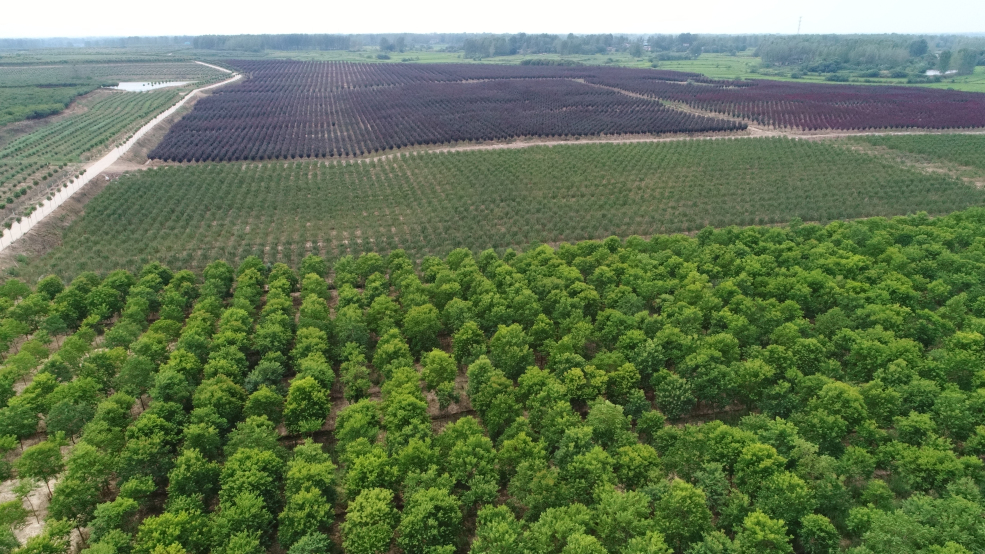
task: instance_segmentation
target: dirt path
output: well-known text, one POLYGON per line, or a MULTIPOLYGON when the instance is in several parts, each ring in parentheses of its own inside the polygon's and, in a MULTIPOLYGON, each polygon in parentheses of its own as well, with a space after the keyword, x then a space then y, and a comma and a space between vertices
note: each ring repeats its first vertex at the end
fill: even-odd
POLYGON ((111 166, 120 158, 143 136, 182 107, 188 100, 202 91, 218 87, 240 79, 241 75, 235 74, 231 78, 208 86, 193 90, 174 105, 157 116, 138 130, 122 145, 113 149, 101 158, 86 165, 84 175, 71 184, 55 193, 53 198, 47 202, 28 217, 18 223, 14 223, 12 227, 0 237, 0 252, 7 248, 18 239, 23 236, 46 217, 53 212, 73 195, 86 186, 89 182, 111 166))
POLYGON ((230 74, 234 73, 232 71, 222 67, 195 60, 194 63, 209 67, 215 69, 224 73, 230 74))
MULTIPOLYGON (((888 136, 934 134, 956 134, 985 135, 985 129, 939 131, 934 130, 886 131, 867 131, 801 132, 788 130, 766 129, 751 126, 746 131, 692 134, 638 135, 618 135, 607 137, 574 137, 563 139, 549 139, 535 138, 517 139, 504 142, 411 148, 406 148, 387 154, 369 155, 357 158, 329 158, 324 161, 340 163, 354 163, 364 161, 391 159, 395 156, 419 153, 442 153, 487 150, 516 149, 540 146, 574 145, 583 144, 617 144, 670 142, 688 140, 727 140, 750 139, 769 137, 782 137, 806 140, 822 140, 866 136, 888 136)), ((170 162, 162 165, 172 165, 170 162)))
POLYGON ((980 189, 985 188, 985 173, 981 169, 948 162, 921 155, 860 142, 850 142, 845 144, 845 147, 853 151, 881 158, 896 164, 927 174, 944 174, 980 189))

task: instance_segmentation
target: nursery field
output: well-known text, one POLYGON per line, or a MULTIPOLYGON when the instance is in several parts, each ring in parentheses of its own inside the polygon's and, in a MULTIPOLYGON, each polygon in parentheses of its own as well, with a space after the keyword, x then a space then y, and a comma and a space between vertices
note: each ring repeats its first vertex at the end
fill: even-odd
MULTIPOLYGON (((0 288, 0 470, 11 499, 1 505, 0 545, 18 554, 68 552, 70 540, 96 554, 380 554, 794 554, 968 554, 985 550, 985 462, 985 209, 973 208, 941 217, 916 216, 789 226, 705 229, 695 237, 672 235, 544 245, 517 253, 459 249, 415 263, 402 251, 338 257, 333 264, 311 255, 291 266, 246 257, 236 267, 220 259, 195 272, 150 262, 132 272, 82 273, 68 283, 50 275, 30 286, 10 278, 0 288), (26 523, 44 521, 31 538, 16 535, 26 523)), ((326 167, 299 163, 290 175, 297 181, 326 167)), ((237 166, 200 165, 199 172, 253 171, 237 166)), ((380 183, 391 170, 372 166, 380 183)))
POLYGON ((61 112, 78 97, 103 86, 114 86, 121 82, 153 82, 180 81, 211 82, 219 79, 225 74, 207 66, 191 62, 169 63, 59 63, 40 65, 0 65, 0 125, 27 119, 38 119, 61 112))
POLYGON ((83 100, 84 110, 43 126, 0 147, 0 214, 6 224, 18 216, 26 215, 38 201, 44 201, 49 194, 80 174, 83 163, 120 142, 156 115, 180 99, 180 92, 174 88, 140 93, 100 91, 98 97, 83 100))
POLYGON ((600 135, 726 132, 746 129, 746 122, 792 131, 893 129, 940 129, 985 127, 985 94, 906 87, 838 85, 798 82, 714 80, 699 74, 652 69, 588 66, 449 64, 381 64, 263 60, 235 60, 227 63, 240 69, 249 77, 203 100, 169 132, 150 156, 167 161, 214 161, 350 157, 413 146, 465 141, 491 141, 526 137, 562 137, 600 135), (742 120, 700 116, 663 105, 664 100, 742 120))
MULTIPOLYGON (((463 141, 488 141, 530 136, 541 137, 658 133, 695 133, 744 129, 741 123, 693 115, 655 102, 573 81, 585 73, 575 68, 523 66, 445 65, 395 65, 269 61, 234 61, 251 78, 218 91, 177 124, 150 156, 169 161, 214 161, 357 156, 401 147, 463 141)), ((702 79, 699 75, 652 71, 649 78, 702 79)))
POLYGON ((251 254, 293 265, 311 251, 333 259, 343 254, 405 249, 415 260, 426 254, 443 254, 459 247, 500 250, 525 244, 698 230, 704 227, 780 223, 798 217, 808 222, 921 212, 940 214, 983 203, 985 191, 943 175, 921 173, 829 144, 787 139, 724 139, 654 143, 575 145, 445 153, 420 153, 353 162, 285 162, 204 164, 162 167, 123 176, 87 204, 85 214, 66 231, 62 246, 27 269, 34 276, 52 272, 68 277, 86 270, 135 269, 152 259, 199 270, 214 259, 240 260, 251 254))
POLYGON ((925 156, 933 160, 938 160, 974 168, 985 169, 985 135, 941 134, 933 135, 887 136, 872 136, 862 137, 858 139, 870 144, 919 155, 925 156))

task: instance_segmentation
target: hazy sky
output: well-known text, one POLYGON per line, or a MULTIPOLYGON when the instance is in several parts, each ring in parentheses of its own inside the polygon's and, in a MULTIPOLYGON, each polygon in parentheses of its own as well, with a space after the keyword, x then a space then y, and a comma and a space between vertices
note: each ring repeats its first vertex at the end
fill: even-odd
POLYGON ((37 3, 25 0, 5 0, 0 13, 0 37, 126 36, 145 35, 275 33, 457 32, 640 33, 796 33, 799 16, 803 18, 801 33, 942 33, 985 32, 985 0, 951 0, 940 4, 914 0, 684 0, 560 1, 518 0, 476 1, 460 0, 220 0, 170 0, 163 2, 132 0, 97 0, 88 3, 77 0, 48 0, 37 3))

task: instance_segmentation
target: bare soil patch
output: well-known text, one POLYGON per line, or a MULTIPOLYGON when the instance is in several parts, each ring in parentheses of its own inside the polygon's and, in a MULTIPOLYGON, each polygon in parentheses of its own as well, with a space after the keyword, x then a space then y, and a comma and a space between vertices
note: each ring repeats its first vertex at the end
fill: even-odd
POLYGON ((943 163, 921 155, 892 149, 882 146, 877 146, 859 142, 852 142, 849 148, 853 151, 884 158, 895 163, 926 174, 944 174, 967 183, 980 189, 985 187, 985 173, 981 169, 964 166, 953 163, 943 163))

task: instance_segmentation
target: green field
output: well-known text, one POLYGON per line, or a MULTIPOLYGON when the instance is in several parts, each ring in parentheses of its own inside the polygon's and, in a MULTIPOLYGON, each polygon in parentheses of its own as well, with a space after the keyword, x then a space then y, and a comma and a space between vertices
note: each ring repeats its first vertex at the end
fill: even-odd
POLYGON ((114 86, 121 82, 150 82, 173 81, 210 82, 219 80, 225 74, 203 65, 189 62, 149 63, 134 62, 130 63, 60 63, 40 65, 0 65, 0 125, 28 119, 35 119, 59 113, 78 97, 103 86, 114 86))
POLYGON ((0 148, 0 216, 7 222, 31 209, 39 199, 43 200, 53 187, 59 187, 78 174, 83 163, 116 144, 180 98, 180 89, 171 88, 140 93, 128 92, 100 92, 101 97, 82 100, 82 111, 45 125, 35 131, 17 138, 0 148))
POLYGON ((886 148, 925 156, 935 161, 942 161, 973 168, 985 169, 985 135, 953 134, 931 134, 927 135, 864 136, 855 139, 876 146, 881 146, 886 148))
MULTIPOLYGON (((714 53, 701 54, 697 59, 661 61, 649 53, 642 58, 635 58, 624 52, 588 55, 524 54, 486 58, 476 60, 463 57, 462 53, 430 51, 409 51, 402 53, 389 53, 390 59, 384 60, 377 59, 375 50, 344 51, 340 50, 322 51, 267 51, 260 53, 229 52, 195 51, 204 57, 227 58, 245 58, 262 57, 317 61, 343 61, 373 63, 453 63, 518 64, 526 59, 564 60, 591 65, 608 65, 620 67, 651 68, 700 73, 716 79, 763 79, 831 84, 822 74, 808 74, 794 80, 789 75, 798 68, 792 67, 763 69, 761 59, 750 49, 733 55, 714 53)), ((854 84, 919 86, 928 88, 951 89, 972 92, 985 92, 985 67, 977 67, 973 75, 953 77, 939 83, 921 84, 907 84, 906 79, 881 78, 875 79, 862 79, 851 76, 853 71, 840 72, 854 84)))
POLYGON ((707 226, 773 224, 799 217, 810 222, 924 211, 940 214, 984 202, 985 192, 946 176, 926 175, 832 145, 785 139, 737 139, 615 145, 580 145, 469 152, 405 154, 390 158, 349 163, 300 162, 209 164, 161 168, 130 174, 113 183, 87 205, 85 215, 66 232, 63 247, 31 265, 32 275, 53 271, 66 277, 85 270, 105 271, 115 267, 133 268, 153 258, 184 267, 200 268, 215 258, 238 260, 255 253, 269 260, 295 264, 309 251, 328 256, 403 248, 415 258, 464 246, 473 249, 518 247, 534 241, 549 242, 697 230, 707 226))
POLYGON ((32 87, 6 87, 0 88, 0 125, 30 119, 36 119, 56 114, 67 108, 70 103, 78 97, 92 91, 94 87, 90 86, 71 86, 48 88, 32 87))
POLYGON ((44 517, 47 525, 16 554, 66 553, 77 528, 96 554, 380 554, 970 554, 985 551, 984 455, 985 265, 982 255, 985 211, 979 207, 937 218, 918 216, 816 225, 707 230, 695 237, 667 236, 543 246, 518 254, 456 252, 415 265, 404 253, 342 258, 331 264, 312 256, 295 268, 248 258, 236 267, 215 260, 200 274, 156 263, 107 275, 82 274, 67 284, 48 276, 32 287, 13 279, 0 286, 0 453, 0 469, 19 496, 5 503, 0 541, 16 546, 15 528, 44 517), (49 499, 46 511, 20 499, 30 493, 49 499))

